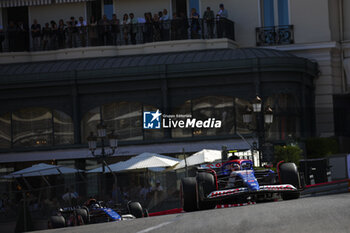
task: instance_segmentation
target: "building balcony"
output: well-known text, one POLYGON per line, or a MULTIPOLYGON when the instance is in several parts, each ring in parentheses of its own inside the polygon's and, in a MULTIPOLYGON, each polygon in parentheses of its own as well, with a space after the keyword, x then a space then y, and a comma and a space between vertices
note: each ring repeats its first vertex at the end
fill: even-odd
POLYGON ((0 63, 7 63, 24 62, 45 60, 66 59, 100 56, 109 56, 179 51, 183 51, 216 48, 236 47, 234 40, 234 22, 226 19, 220 20, 207 21, 202 19, 194 20, 171 20, 160 23, 143 23, 124 25, 87 26, 83 27, 68 28, 62 32, 56 32, 44 33, 40 38, 36 39, 29 33, 7 31, 2 33, 4 37, 2 53, 0 55, 0 63), (220 45, 220 41, 224 43, 226 45, 220 45))
POLYGON ((287 25, 283 26, 279 26, 263 27, 256 28, 256 42, 257 46, 281 45, 289 44, 293 44, 294 42, 294 32, 293 25, 287 25))

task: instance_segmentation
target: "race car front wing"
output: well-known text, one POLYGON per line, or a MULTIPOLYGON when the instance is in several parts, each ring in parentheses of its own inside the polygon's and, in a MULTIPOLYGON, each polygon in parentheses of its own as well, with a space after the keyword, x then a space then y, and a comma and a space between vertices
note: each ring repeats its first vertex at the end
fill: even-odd
POLYGON ((224 190, 217 190, 210 193, 207 197, 209 199, 213 199, 238 195, 247 194, 271 193, 278 193, 296 191, 298 190, 294 186, 289 184, 284 184, 286 185, 266 185, 260 186, 259 190, 251 191, 246 187, 237 188, 224 190))

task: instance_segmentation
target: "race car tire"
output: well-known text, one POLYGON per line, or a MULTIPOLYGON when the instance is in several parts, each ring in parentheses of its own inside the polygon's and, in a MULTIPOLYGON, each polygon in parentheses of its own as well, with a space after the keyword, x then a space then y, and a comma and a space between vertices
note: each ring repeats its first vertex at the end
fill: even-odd
POLYGON ((182 207, 184 211, 189 212, 198 210, 197 199, 198 199, 197 190, 197 185, 196 178, 194 177, 185 177, 187 178, 182 178, 181 183, 181 191, 180 189, 181 201, 182 207))
POLYGON ((295 163, 282 163, 279 167, 279 172, 281 184, 290 184, 294 186, 295 188, 300 189, 301 185, 300 179, 297 167, 295 163))
POLYGON ((143 216, 145 217, 149 217, 148 209, 147 208, 143 208, 143 216))
POLYGON ((216 203, 204 201, 204 200, 212 191, 216 190, 216 185, 214 176, 210 173, 206 172, 199 172, 196 177, 198 188, 198 208, 201 210, 213 209, 216 205, 216 203))
POLYGON ((76 211, 76 214, 81 216, 85 224, 86 222, 86 225, 89 221, 89 213, 88 209, 82 208, 74 210, 76 211))
POLYGON ((49 220, 49 224, 48 222, 49 228, 61 228, 65 227, 66 224, 65 219, 63 216, 51 216, 49 220))
MULTIPOLYGON (((301 187, 300 177, 298 171, 297 167, 295 163, 282 163, 279 167, 279 172, 281 184, 290 184, 294 186, 295 188, 300 189, 301 187)), ((283 200, 287 200, 296 199, 300 197, 300 193, 298 189, 297 191, 291 192, 286 192, 281 195, 283 200)))
POLYGON ((85 223, 90 223, 90 212, 88 207, 86 206, 82 206, 82 210, 83 209, 87 211, 87 217, 86 222, 84 218, 85 223))
POLYGON ((129 213, 133 215, 134 217, 138 218, 142 218, 143 216, 143 209, 140 203, 138 202, 132 202, 128 203, 128 205, 129 213))

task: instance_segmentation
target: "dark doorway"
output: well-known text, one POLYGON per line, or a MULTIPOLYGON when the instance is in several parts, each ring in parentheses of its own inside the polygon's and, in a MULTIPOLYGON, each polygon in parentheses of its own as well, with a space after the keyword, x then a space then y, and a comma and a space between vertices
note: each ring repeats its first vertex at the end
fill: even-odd
POLYGON ((10 7, 12 8, 7 8, 7 19, 8 24, 7 29, 8 33, 9 49, 11 51, 29 51, 29 28, 30 28, 28 20, 28 7, 10 7))
POLYGON ((100 20, 102 15, 101 14, 102 10, 101 5, 101 0, 98 0, 94 1, 88 1, 87 4, 87 21, 90 21, 92 15, 96 20, 100 20))
POLYGON ((7 8, 7 14, 8 22, 13 21, 17 24, 18 22, 22 21, 25 25, 29 26, 28 17, 28 7, 14 7, 10 8, 7 8))
POLYGON ((178 17, 179 15, 180 17, 181 13, 182 13, 186 15, 187 15, 187 0, 174 0, 172 1, 173 13, 176 12, 178 17))

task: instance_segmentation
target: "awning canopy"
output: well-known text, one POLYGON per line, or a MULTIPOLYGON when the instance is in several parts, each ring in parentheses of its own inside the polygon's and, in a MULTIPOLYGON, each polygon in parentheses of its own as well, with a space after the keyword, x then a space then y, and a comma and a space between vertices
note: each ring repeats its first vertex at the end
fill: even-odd
POLYGON ((213 161, 221 159, 221 151, 219 150, 212 150, 204 149, 186 158, 186 163, 185 160, 181 160, 179 164, 176 165, 174 169, 176 170, 177 169, 184 168, 187 162, 187 166, 192 166, 207 163, 213 162, 213 161))
POLYGON ((28 6, 45 5, 51 4, 54 1, 52 0, 0 0, 0 7, 4 8, 13 7, 28 6))
POLYGON ((92 0, 0 0, 0 8, 18 7, 23 6, 32 6, 47 5, 57 3, 57 4, 64 3, 72 3, 79 2, 94 1, 92 0))
POLYGON ((80 170, 72 168, 60 166, 46 164, 44 163, 39 163, 41 164, 36 164, 32 166, 12 173, 4 176, 1 178, 13 178, 24 177, 43 176, 51 175, 68 174, 82 172, 82 170, 80 170))
MULTIPOLYGON (((109 168, 114 172, 118 172, 132 170, 144 169, 153 168, 170 167, 176 165, 180 160, 175 158, 158 154, 145 152, 126 161, 120 162, 113 164, 109 165, 109 168)), ((102 168, 98 168, 88 171, 88 173, 95 172, 102 172, 102 168)), ((110 170, 106 168, 105 172, 110 172, 110 170)))

